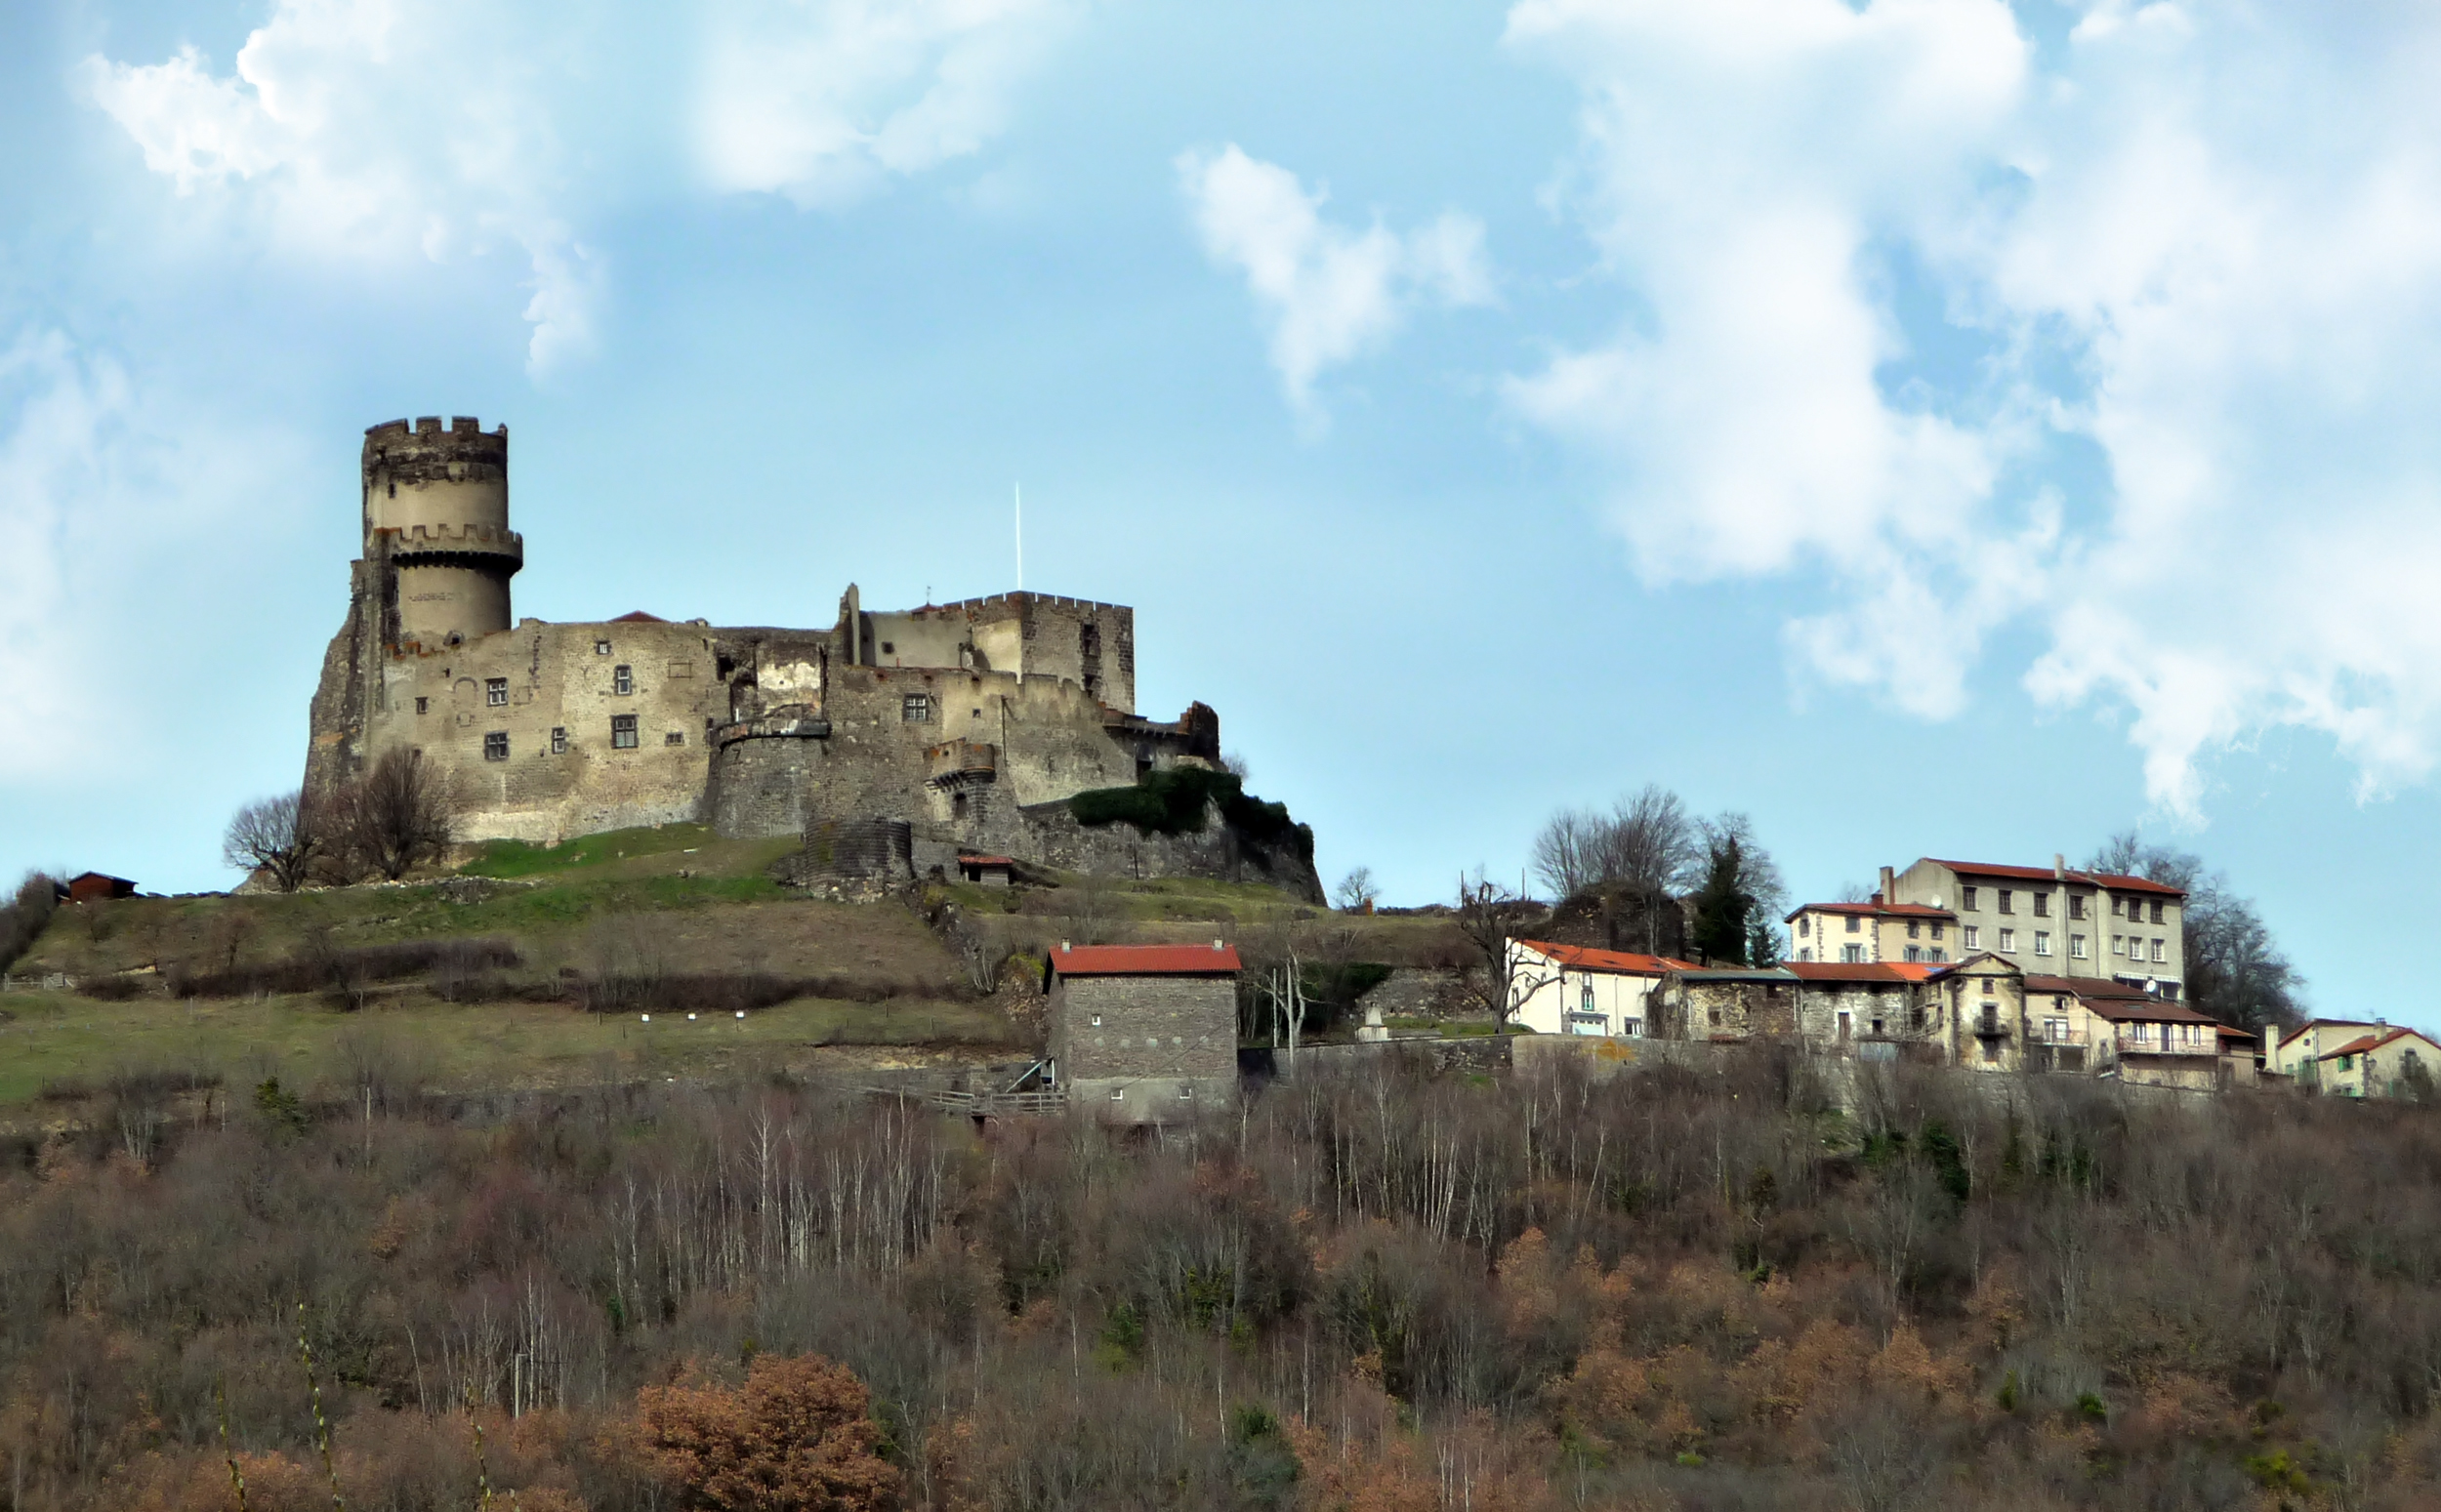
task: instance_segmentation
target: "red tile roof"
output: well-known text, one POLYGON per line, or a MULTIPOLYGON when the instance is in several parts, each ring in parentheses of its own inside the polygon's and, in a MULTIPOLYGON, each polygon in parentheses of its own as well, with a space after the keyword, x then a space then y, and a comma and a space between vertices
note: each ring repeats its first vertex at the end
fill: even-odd
POLYGON ((2153 1000, 2129 1001, 2115 998, 2080 997, 2080 1002, 2090 1012, 2112 1022, 2159 1022, 2203 1023, 2219 1027, 2216 1021, 2181 1003, 2153 1000))
POLYGON ((1786 969, 1806 981, 1923 982, 1949 963, 1943 962, 1786 962, 1786 969))
POLYGON ((2031 992, 2065 993, 2084 999, 2148 1001, 2152 997, 2141 988, 2109 979, 2028 974, 2025 979, 2025 990, 2031 992))
POLYGON ((1015 864, 1014 857, 969 854, 961 853, 958 858, 960 865, 972 865, 1012 867, 1015 864))
POLYGON ((663 624, 670 623, 665 619, 638 609, 617 617, 606 623, 619 624, 663 624))
POLYGON ((1657 956, 1601 950, 1548 942, 1519 939, 1516 944, 1540 954, 1566 967, 1593 972, 1606 972, 1656 976, 1671 970, 1693 968, 1694 963, 1657 956))
MULTIPOLYGON (((2069 868, 2063 875, 2066 880, 2102 885, 2118 891, 2147 892, 2181 898, 2186 895, 2184 890, 2149 879, 2117 874, 2089 873, 2069 868)), ((1993 877, 2016 879, 2050 881, 2060 879, 2061 875, 2046 868, 1975 863, 1926 858, 1963 876, 1993 877)))
POLYGON ((2318 1028, 2339 1028, 2375 1030, 2384 1027, 2371 1021, 2317 1019, 2310 1020, 2295 1029, 2288 1032, 2279 1040, 2279 1044, 2284 1047, 2311 1030, 2318 1028))
POLYGON ((1801 913, 1814 912, 1844 916, 1955 919, 1957 916, 1954 910, 1918 904, 1866 902, 1862 903, 1815 903, 1803 905, 1785 916, 1784 922, 1795 920, 1801 913))
POLYGON ((2329 1060, 2341 1055, 2362 1054, 2384 1046, 2404 1037, 2414 1037, 2428 1044, 2434 1044, 2433 1041, 2415 1030, 2402 1026, 2360 1037, 2338 1048, 2318 1056, 2317 1060, 2329 1060))
POLYGON ((1067 976, 1160 975, 1208 975, 1236 974, 1243 968, 1235 947, 1223 945, 1123 945, 1063 948, 1051 952, 1048 964, 1053 972, 1067 976))

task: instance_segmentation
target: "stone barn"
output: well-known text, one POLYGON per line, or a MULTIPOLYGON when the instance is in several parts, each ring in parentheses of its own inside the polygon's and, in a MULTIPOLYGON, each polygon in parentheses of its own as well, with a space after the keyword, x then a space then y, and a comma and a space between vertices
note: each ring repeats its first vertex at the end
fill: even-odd
POLYGON ((1060 946, 1046 961, 1045 989, 1050 998, 1052 1075, 1067 1094, 1069 1106, 1100 1122, 1137 1124, 1184 1122, 1234 1101, 1237 1077, 1237 981, 1242 964, 1235 949, 1218 940, 1206 945, 1060 946))

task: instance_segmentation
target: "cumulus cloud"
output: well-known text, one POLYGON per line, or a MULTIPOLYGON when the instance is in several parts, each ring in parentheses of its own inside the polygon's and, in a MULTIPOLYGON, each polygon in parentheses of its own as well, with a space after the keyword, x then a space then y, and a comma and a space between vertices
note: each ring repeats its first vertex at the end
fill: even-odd
POLYGON ((805 205, 842 203, 889 176, 917 174, 976 150, 1004 127, 1012 87, 1057 34, 1071 0, 732 0, 670 25, 589 0, 552 6, 451 0, 279 0, 222 75, 192 47, 157 63, 86 58, 74 81, 138 144, 147 168, 174 181, 180 195, 222 202, 280 247, 377 267, 408 256, 442 262, 513 247, 526 266, 529 370, 538 376, 596 349, 610 286, 609 261, 585 228, 640 200, 697 191, 779 190, 805 205), (691 145, 702 172, 683 170, 691 145))
POLYGON ((1072 0, 726 0, 713 11, 694 126, 698 155, 711 182, 723 190, 780 192, 802 206, 833 206, 860 197, 890 176, 916 174, 975 152, 1006 127, 1013 91, 1074 17, 1072 0))
POLYGON ((2089 7, 2066 43, 2039 54, 1999 0, 1738 0, 1693 8, 1647 0, 1523 0, 1509 14, 1510 46, 1571 76, 1580 91, 1582 150, 1557 186, 1629 297, 1618 334, 1510 384, 1519 412, 1611 461, 1615 521, 1653 580, 1800 572, 1828 580, 1834 607, 1789 629, 1803 674, 1937 716, 1955 710, 1986 635, 2011 620, 2035 625, 2048 643, 2026 679, 2040 699, 2126 709, 2156 800, 2197 812, 2210 755, 2275 723, 2323 730, 2359 765, 2369 791, 2428 773, 2441 747, 2441 622, 2420 610, 2441 587, 2441 465, 2427 418, 2441 384, 2441 108, 2427 83, 2441 53, 2441 16, 2404 5, 2343 15, 2114 0, 2089 7), (2091 482, 2062 461, 2080 447, 2100 459, 2091 482))
POLYGON ((1306 189, 1291 170, 1251 157, 1233 143, 1217 153, 1186 152, 1175 164, 1207 256, 1243 273, 1267 328, 1270 356, 1291 401, 1308 419, 1319 419, 1312 387, 1322 371, 1379 347, 1398 328, 1415 303, 1427 299, 1450 305, 1488 305, 1495 296, 1480 222, 1453 211, 1403 236, 1377 222, 1359 231, 1333 225, 1322 217, 1327 191, 1306 189))

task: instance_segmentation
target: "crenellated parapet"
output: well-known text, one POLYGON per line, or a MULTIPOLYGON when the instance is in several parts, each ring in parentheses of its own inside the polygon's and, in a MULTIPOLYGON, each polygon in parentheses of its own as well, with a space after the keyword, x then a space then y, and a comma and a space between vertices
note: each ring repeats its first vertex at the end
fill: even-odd
POLYGON ((479 565, 517 572, 523 564, 522 535, 505 528, 470 522, 462 525, 421 524, 378 529, 375 533, 386 545, 386 554, 394 565, 406 566, 439 562, 456 565, 479 565))

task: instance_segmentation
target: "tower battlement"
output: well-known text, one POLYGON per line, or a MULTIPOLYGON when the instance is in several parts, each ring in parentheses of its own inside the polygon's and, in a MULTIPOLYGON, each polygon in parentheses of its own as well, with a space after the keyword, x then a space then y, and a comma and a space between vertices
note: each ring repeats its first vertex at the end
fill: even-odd
POLYGON ((384 638, 442 646, 507 629, 511 622, 510 578, 522 567, 522 543, 509 527, 507 426, 486 433, 476 417, 458 416, 445 429, 439 416, 396 420, 367 428, 362 452, 362 521, 367 558, 380 560, 396 581, 384 601, 395 605, 395 619, 384 638))

